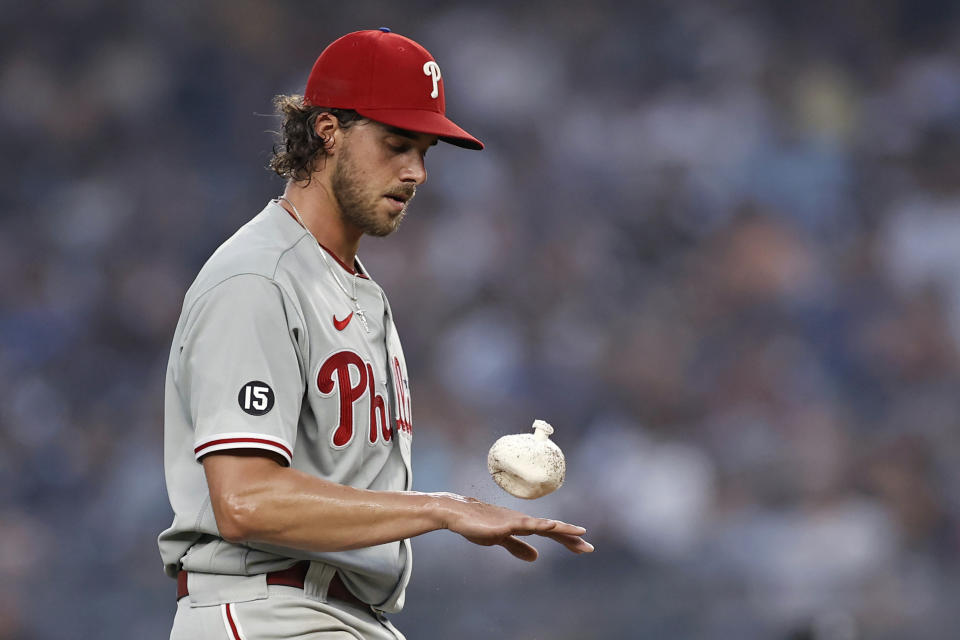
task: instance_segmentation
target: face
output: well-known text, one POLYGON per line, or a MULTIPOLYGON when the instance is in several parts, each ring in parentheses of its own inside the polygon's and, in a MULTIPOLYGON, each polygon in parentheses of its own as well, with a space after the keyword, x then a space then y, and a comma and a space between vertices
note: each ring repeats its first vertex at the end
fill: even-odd
POLYGON ((332 193, 339 206, 343 221, 366 234, 381 237, 394 232, 404 217, 409 202, 414 196, 416 187, 427 179, 424 160, 428 148, 437 142, 437 136, 415 133, 391 127, 372 121, 364 121, 344 130, 335 168, 331 180, 332 193))

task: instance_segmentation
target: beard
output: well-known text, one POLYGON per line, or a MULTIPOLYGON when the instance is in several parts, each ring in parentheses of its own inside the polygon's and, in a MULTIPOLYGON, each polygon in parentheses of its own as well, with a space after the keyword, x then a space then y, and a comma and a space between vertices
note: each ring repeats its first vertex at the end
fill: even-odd
POLYGON ((394 195, 405 195, 409 198, 400 212, 392 216, 378 216, 377 209, 384 194, 372 194, 364 189, 365 185, 356 177, 358 173, 348 149, 350 145, 346 145, 341 149, 340 157, 332 177, 332 193, 339 207, 342 220, 358 228, 365 234, 377 237, 385 237, 397 229, 406 215, 407 207, 415 192, 415 188, 400 188, 389 192, 394 195))

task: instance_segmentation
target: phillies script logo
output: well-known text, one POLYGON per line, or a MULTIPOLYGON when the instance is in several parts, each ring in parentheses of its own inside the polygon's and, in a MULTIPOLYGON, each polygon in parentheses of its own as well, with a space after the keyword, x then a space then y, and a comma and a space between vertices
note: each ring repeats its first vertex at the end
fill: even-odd
MULTIPOLYGON (((329 356, 320 367, 317 378, 318 389, 322 395, 329 396, 336 392, 339 399, 339 420, 331 441, 334 448, 342 448, 351 442, 354 435, 355 415, 358 410, 357 404, 365 395, 369 395, 369 414, 358 418, 368 420, 366 429, 369 444, 376 444, 378 440, 387 443, 392 439, 392 430, 387 418, 386 401, 384 397, 376 392, 376 381, 372 365, 364 360, 356 352, 344 350, 329 356)), ((398 424, 399 428, 409 431, 409 405, 408 394, 404 389, 403 396, 398 392, 397 398, 403 398, 399 404, 408 407, 402 412, 398 408, 398 424), (401 413, 405 414, 402 422, 400 417, 401 413)), ((399 369, 399 360, 395 363, 399 369)))
POLYGON ((397 424, 399 429, 408 433, 412 433, 411 412, 411 407, 409 389, 403 375, 402 367, 398 358, 394 356, 393 361, 393 374, 394 386, 397 399, 397 412, 396 416, 397 424))

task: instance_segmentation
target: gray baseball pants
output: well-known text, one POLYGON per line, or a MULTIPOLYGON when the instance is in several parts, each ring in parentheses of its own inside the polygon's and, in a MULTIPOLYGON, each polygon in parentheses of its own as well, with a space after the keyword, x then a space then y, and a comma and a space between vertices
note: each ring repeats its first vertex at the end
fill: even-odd
POLYGON ((170 640, 405 640, 404 636, 384 617, 370 609, 335 600, 324 602, 307 597, 303 589, 277 585, 268 585, 268 597, 254 600, 198 606, 188 596, 179 600, 170 640))

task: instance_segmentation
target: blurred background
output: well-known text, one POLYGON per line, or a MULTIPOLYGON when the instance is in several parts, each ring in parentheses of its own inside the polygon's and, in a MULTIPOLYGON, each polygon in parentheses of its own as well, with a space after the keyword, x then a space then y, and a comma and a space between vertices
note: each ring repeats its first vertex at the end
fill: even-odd
POLYGON ((56 2, 4 2, 0 29, 0 390, 0 638, 167 638, 174 613, 174 583, 163 575, 154 538, 171 520, 162 474, 162 394, 167 351, 186 288, 210 253, 284 187, 265 167, 273 140, 272 95, 300 92, 314 59, 328 42, 350 30, 388 26, 425 44, 443 68, 449 115, 488 144, 481 154, 440 145, 428 155, 430 176, 400 231, 388 240, 365 239, 360 256, 390 296, 408 357, 413 389, 415 489, 458 492, 586 525, 598 552, 577 558, 540 541, 541 559, 532 566, 442 531, 418 538, 407 608, 393 619, 409 638, 516 639, 642 638, 832 640, 959 637, 960 472, 960 10, 948 0, 631 2, 318 2, 77 0, 56 2), (526 430, 535 417, 551 421, 569 462, 566 486, 534 504, 511 499, 494 485, 484 469, 487 449, 498 436, 526 430))

